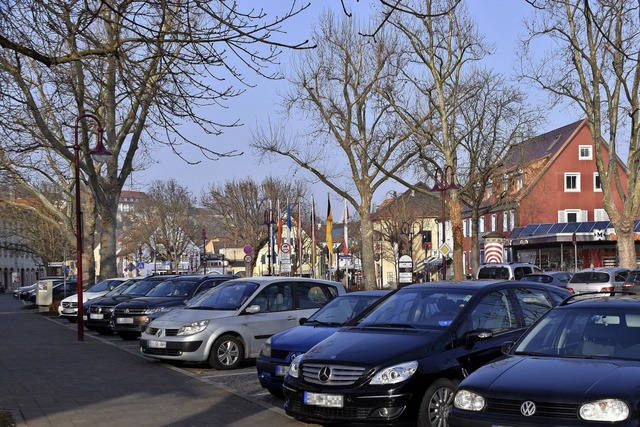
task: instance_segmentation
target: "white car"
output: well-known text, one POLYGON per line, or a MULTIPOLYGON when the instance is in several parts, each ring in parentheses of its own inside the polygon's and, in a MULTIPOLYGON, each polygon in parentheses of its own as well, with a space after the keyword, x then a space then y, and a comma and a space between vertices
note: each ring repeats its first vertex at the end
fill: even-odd
MULTIPOLYGON (((89 300, 100 297, 104 295, 122 283, 128 280, 127 278, 114 278, 110 279, 106 279, 100 282, 83 292, 83 304, 89 300)), ((78 307, 77 294, 74 294, 62 300, 58 308, 59 316, 65 318, 71 322, 76 322, 77 320, 78 307)))
POLYGON ((184 308, 175 309, 152 321, 140 337, 140 350, 145 356, 170 361, 208 362, 215 369, 234 369, 245 359, 255 359, 266 339, 279 332, 299 325, 302 318, 307 318, 328 302, 346 291, 341 283, 318 279, 289 277, 251 277, 227 281, 191 299, 184 308))

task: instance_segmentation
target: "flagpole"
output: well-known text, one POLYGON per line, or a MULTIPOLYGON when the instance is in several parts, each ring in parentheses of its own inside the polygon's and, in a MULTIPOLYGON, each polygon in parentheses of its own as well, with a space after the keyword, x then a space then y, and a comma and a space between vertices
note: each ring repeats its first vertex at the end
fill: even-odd
POLYGON ((312 195, 311 218, 311 238, 312 242, 311 247, 311 255, 312 277, 316 278, 316 252, 315 229, 315 205, 314 196, 312 195))
POLYGON ((303 252, 301 226, 301 202, 298 198, 298 211, 297 226, 298 248, 299 271, 299 276, 302 277, 302 265, 303 252))
POLYGON ((344 202, 343 224, 344 244, 345 266, 345 275, 346 279, 345 281, 347 291, 349 288, 349 260, 347 256, 349 255, 348 246, 348 214, 347 201, 345 197, 344 202))

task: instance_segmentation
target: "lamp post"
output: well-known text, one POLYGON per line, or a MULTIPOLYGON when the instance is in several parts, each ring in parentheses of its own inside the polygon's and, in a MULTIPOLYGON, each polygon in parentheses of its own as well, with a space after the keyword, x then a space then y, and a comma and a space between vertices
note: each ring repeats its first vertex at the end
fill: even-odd
POLYGON ((270 208, 266 209, 264 213, 264 220, 263 225, 266 225, 268 229, 268 250, 267 257, 268 267, 268 271, 267 275, 270 276, 272 275, 271 258, 272 250, 271 246, 272 234, 272 226, 276 223, 273 219, 273 210, 270 206, 270 208))
MULTIPOLYGON (((443 171, 440 167, 435 166, 435 174, 434 179, 435 183, 431 191, 436 191, 440 192, 442 210, 441 214, 442 224, 442 245, 444 245, 446 241, 445 237, 446 227, 446 217, 445 202, 446 192, 450 190, 456 190, 460 188, 455 183, 455 178, 453 168, 448 164, 443 171)), ((442 255, 442 262, 443 280, 447 280, 446 265, 446 257, 444 253, 442 255)))
POLYGON ((73 147, 75 154, 74 173, 75 171, 76 209, 76 231, 77 243, 76 257, 77 279, 77 299, 78 303, 77 318, 78 329, 77 336, 78 341, 84 341, 83 306, 82 265, 83 243, 83 222, 81 206, 80 179, 80 155, 81 147, 78 136, 79 132, 79 124, 84 118, 89 118, 95 121, 97 125, 97 138, 96 147, 90 150, 89 153, 96 161, 103 161, 113 154, 102 143, 103 128, 100 120, 96 115, 89 113, 84 113, 76 118, 75 127, 75 143, 73 147))

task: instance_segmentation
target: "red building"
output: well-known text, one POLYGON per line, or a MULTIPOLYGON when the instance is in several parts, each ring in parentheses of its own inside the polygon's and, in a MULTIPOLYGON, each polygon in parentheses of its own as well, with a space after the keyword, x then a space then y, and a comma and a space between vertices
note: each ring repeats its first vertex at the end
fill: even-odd
MULTIPOLYGON (((482 237, 490 233, 495 237, 498 232, 504 237, 503 261, 533 262, 546 270, 570 270, 616 264, 615 235, 603 206, 603 193, 597 169, 592 136, 585 119, 532 138, 512 147, 507 154, 504 164, 486 191, 483 214, 479 219, 480 263, 484 262, 484 242, 482 237)), ((464 244, 465 272, 470 275, 471 221, 468 217, 464 222, 464 244)), ((622 185, 626 188, 626 169, 622 162, 618 161, 622 185)), ((608 146, 604 145, 603 156, 606 164, 609 159, 608 146)), ((620 207, 620 198, 614 190, 615 201, 620 207)))

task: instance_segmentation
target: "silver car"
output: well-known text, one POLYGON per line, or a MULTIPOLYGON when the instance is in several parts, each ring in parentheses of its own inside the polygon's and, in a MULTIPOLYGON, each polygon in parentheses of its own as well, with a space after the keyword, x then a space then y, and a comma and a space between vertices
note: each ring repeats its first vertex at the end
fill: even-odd
POLYGON ((600 267, 586 269, 576 272, 567 284, 567 289, 575 293, 610 291, 618 291, 622 290, 630 269, 619 267, 600 267))
POLYGON ((152 321, 140 337, 140 349, 143 354, 153 358, 171 361, 207 362, 215 369, 234 369, 244 360, 256 358, 265 340, 278 332, 299 325, 301 319, 309 317, 319 308, 337 296, 346 293, 341 283, 315 279, 291 277, 252 277, 228 281, 190 300, 184 308, 174 310, 152 321))

